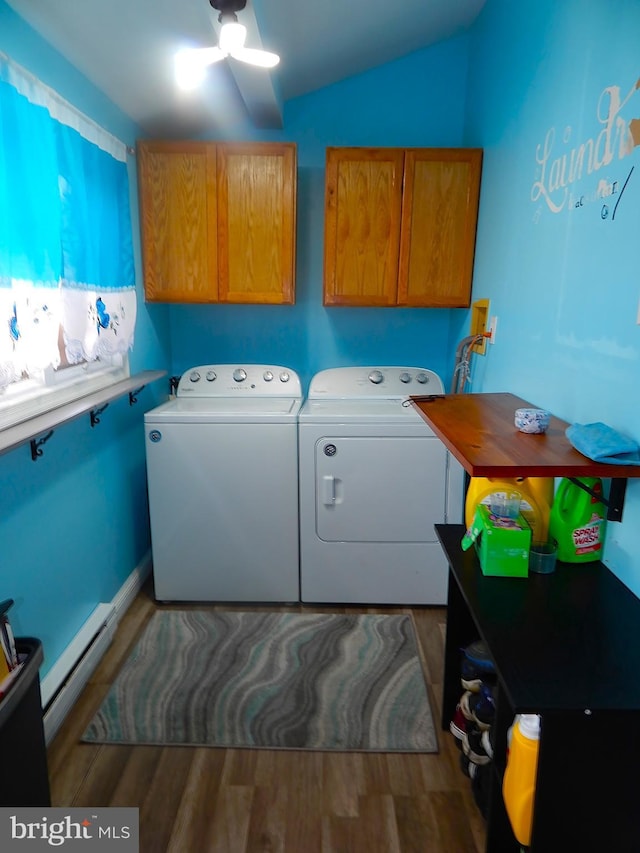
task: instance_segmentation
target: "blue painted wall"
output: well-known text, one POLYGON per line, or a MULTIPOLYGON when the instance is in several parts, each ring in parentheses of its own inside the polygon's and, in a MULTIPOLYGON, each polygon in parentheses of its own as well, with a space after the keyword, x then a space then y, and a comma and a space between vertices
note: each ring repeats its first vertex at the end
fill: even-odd
POLYGON ((171 306, 171 341, 173 373, 180 374, 193 365, 210 362, 264 362, 287 365, 300 373, 305 389, 313 373, 328 367, 357 364, 390 364, 423 365, 436 370, 449 385, 456 335, 467 311, 435 309, 323 308, 322 299, 325 147, 349 145, 376 146, 461 146, 463 137, 468 41, 464 35, 285 104, 284 129, 281 133, 254 134, 254 138, 291 140, 298 145, 298 208, 296 305, 292 306, 171 306))
MULTIPOLYGON (((55 430, 40 460, 32 462, 28 444, 0 457, 0 598, 14 598, 11 620, 16 634, 40 637, 46 654, 41 676, 47 672, 99 602, 110 601, 150 548, 142 418, 144 410, 158 403, 165 386, 158 381, 141 392, 138 404, 130 408, 127 397, 112 403, 101 417, 101 424, 92 430, 88 416, 55 430)), ((140 131, 60 55, 55 52, 4 3, 0 1, 0 49, 128 145, 133 145, 140 131)), ((147 369, 169 369, 168 316, 164 306, 144 306, 137 225, 137 197, 135 165, 130 157, 131 206, 135 240, 138 313, 135 348, 130 360, 132 373, 147 369)))
MULTIPOLYGON (((211 361, 268 361, 293 366, 305 379, 326 366, 355 363, 420 363, 436 369, 449 382, 456 342, 467 332, 468 311, 323 308, 321 301, 325 147, 329 145, 479 146, 485 152, 473 298, 488 298, 499 321, 496 343, 475 364, 472 390, 508 390, 547 407, 568 421, 602 420, 640 439, 640 409, 637 400, 640 325, 636 325, 640 244, 638 239, 640 178, 637 149, 620 158, 617 141, 610 162, 569 182, 562 175, 562 156, 600 137, 616 91, 627 100, 618 117, 625 122, 640 118, 640 94, 634 88, 639 72, 640 5, 634 0, 566 0, 561 5, 548 0, 491 0, 471 33, 286 104, 284 131, 252 137, 297 141, 299 164, 297 297, 296 306, 145 306, 139 283, 139 319, 131 369, 166 368, 177 374, 196 363, 211 361), (542 153, 547 139, 553 139, 546 162, 542 153)), ((83 420, 57 430, 42 459, 32 464, 27 447, 1 457, 0 531, 3 547, 0 562, 0 595, 16 598, 13 618, 17 631, 44 639, 47 671, 99 600, 110 600, 149 547, 141 413, 157 403, 164 386, 145 389, 138 407, 130 408, 126 400, 111 404, 96 431, 83 420)), ((0 1, 0 48, 121 139, 133 146, 139 130, 0 1)), ((605 559, 635 592, 640 592, 640 558, 635 547, 640 513, 640 482, 629 485, 623 524, 610 526, 605 559)), ((134 164, 130 168, 138 283, 141 279, 134 164)))
MULTIPOLYGON (((548 0, 493 0, 487 3, 475 28, 470 48, 465 139, 484 148, 483 180, 474 279, 474 298, 489 298, 499 320, 495 344, 475 364, 475 391, 511 391, 573 423, 603 422, 640 441, 640 327, 637 322, 640 293, 640 148, 633 146, 630 127, 639 143, 640 93, 636 86, 640 75, 640 4, 635 0, 564 0, 563 4, 548 0), (580 148, 585 152, 581 171, 577 166, 580 148)), ((640 594, 640 556, 637 535, 640 524, 640 480, 629 482, 623 522, 609 525, 604 561, 636 592, 640 594)))

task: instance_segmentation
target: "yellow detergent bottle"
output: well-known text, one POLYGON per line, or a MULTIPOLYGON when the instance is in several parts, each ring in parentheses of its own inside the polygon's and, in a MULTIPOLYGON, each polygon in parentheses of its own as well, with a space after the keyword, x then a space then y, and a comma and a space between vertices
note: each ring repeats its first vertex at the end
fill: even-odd
POLYGON ((548 537, 550 511, 553 502, 554 492, 554 477, 505 479, 472 477, 467 492, 465 507, 465 518, 467 529, 471 526, 477 505, 482 503, 488 505, 492 494, 516 491, 521 494, 521 512, 532 529, 532 541, 545 541, 548 537))
POLYGON ((540 716, 536 714, 520 714, 514 721, 505 772, 503 778, 503 797, 506 809, 515 837, 520 844, 526 847, 530 845, 533 820, 533 809, 536 783, 540 730, 540 716))
POLYGON ((606 527, 606 506, 598 499, 602 494, 602 482, 600 478, 582 477, 577 479, 598 495, 595 497, 565 477, 560 481, 550 515, 550 536, 558 541, 558 549, 557 556, 559 560, 574 563, 582 563, 600 560, 602 556, 606 527))

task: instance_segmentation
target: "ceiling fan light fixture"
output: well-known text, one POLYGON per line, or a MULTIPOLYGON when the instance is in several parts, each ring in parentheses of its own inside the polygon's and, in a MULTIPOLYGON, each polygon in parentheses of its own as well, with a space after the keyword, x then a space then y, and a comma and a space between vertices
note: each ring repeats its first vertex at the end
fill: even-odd
POLYGON ((203 81, 207 64, 199 54, 198 50, 190 49, 185 49, 178 52, 175 56, 174 69, 175 67, 175 78, 179 87, 184 90, 191 90, 197 88, 203 81))
POLYGON ((246 0, 209 0, 211 6, 220 12, 218 20, 221 25, 217 46, 209 48, 195 48, 180 50, 175 57, 175 74, 178 85, 183 89, 194 89, 204 80, 206 67, 229 56, 248 64, 264 68, 271 68, 279 64, 280 58, 277 54, 259 49, 245 47, 247 28, 238 22, 235 12, 245 8, 246 0))
POLYGON ((245 43, 247 32, 246 27, 236 21, 224 22, 219 33, 219 47, 225 53, 232 56, 236 53, 241 52, 245 43))

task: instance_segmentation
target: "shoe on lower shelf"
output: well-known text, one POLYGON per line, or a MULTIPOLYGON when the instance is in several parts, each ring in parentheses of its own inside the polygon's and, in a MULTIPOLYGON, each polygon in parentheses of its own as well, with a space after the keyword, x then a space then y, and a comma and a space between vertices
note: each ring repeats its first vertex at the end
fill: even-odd
POLYGON ((476 640, 461 650, 462 655, 468 661, 479 671, 486 674, 491 674, 495 675, 496 671, 494 663, 489 653, 485 643, 481 640, 476 640))
POLYGON ((493 729, 483 730, 482 733, 481 740, 482 746, 487 755, 492 759, 494 754, 494 749, 491 737, 493 729))
POLYGON ((470 760, 466 755, 462 754, 460 757, 460 767, 464 775, 473 780, 478 772, 478 765, 474 764, 470 760))
POLYGON ((491 760, 491 756, 487 753, 483 743, 483 733, 477 725, 471 722, 467 725, 465 738, 462 742, 463 751, 466 757, 474 764, 481 766, 488 764, 491 760))
POLYGON ((467 690, 462 695, 458 704, 462 714, 467 721, 474 721, 472 705, 472 698, 480 695, 467 690))
POLYGON ((461 749, 464 740, 466 736, 466 727, 467 721, 462 711, 459 703, 458 703, 453 717, 449 724, 449 728, 456 741, 456 745, 461 749))
POLYGON ((495 715, 495 705, 493 689, 487 685, 483 685, 478 693, 467 691, 463 694, 460 700, 460 707, 465 718, 469 721, 473 721, 483 730, 488 730, 492 725, 495 715))

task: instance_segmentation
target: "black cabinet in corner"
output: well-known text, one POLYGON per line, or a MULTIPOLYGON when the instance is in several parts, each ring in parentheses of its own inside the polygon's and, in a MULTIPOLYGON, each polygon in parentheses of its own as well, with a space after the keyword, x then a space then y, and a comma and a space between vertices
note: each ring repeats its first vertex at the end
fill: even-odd
POLYGON ((487 821, 487 853, 519 853, 520 847, 513 835, 502 799, 502 776, 505 768, 507 730, 516 713, 541 713, 542 720, 530 853, 547 853, 551 851, 611 849, 619 853, 635 853, 638 849, 637 796, 637 769, 640 757, 640 681, 634 674, 640 671, 640 602, 603 563, 575 565, 559 563, 554 574, 522 578, 484 577, 473 549, 464 553, 459 546, 464 532, 463 525, 436 525, 436 531, 450 566, 442 725, 446 730, 460 697, 459 650, 478 637, 486 643, 496 666, 498 681, 495 727, 495 749, 487 821))

